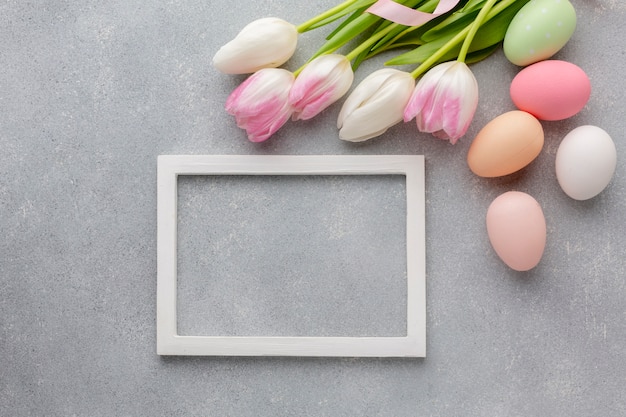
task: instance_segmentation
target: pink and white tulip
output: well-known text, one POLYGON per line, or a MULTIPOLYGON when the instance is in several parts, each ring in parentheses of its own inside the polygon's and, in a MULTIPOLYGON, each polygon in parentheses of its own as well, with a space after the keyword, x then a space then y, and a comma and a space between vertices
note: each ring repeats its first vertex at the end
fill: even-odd
POLYGON ((234 90, 227 99, 225 107, 227 112, 235 117, 237 125, 241 128, 246 130, 249 140, 253 142, 261 142, 266 140, 288 121, 293 112, 293 108, 288 101, 289 93, 294 81, 294 75, 285 69, 271 68, 258 70, 234 90))
POLYGON ((339 133, 340 139, 353 142, 361 142, 383 134, 390 127, 400 122, 403 118, 403 112, 415 86, 415 80, 409 73, 390 68, 386 68, 374 72, 364 79, 354 90, 345 101, 339 115, 337 125, 340 130, 339 133))
POLYGON ((289 95, 289 100, 294 109, 293 120, 307 120, 312 118, 342 97, 351 87, 354 77, 350 62, 344 55, 330 54, 318 57, 305 66, 296 79, 289 95))
POLYGON ((237 36, 218 50, 213 59, 213 65, 220 71, 227 74, 246 74, 253 73, 263 68, 275 68, 286 62, 295 52, 298 36, 297 28, 293 24, 278 18, 271 17, 256 20, 245 26, 237 36))
POLYGON ((437 138, 448 140, 453 144, 465 134, 474 116, 478 102, 478 84, 472 72, 465 63, 457 61, 450 61, 435 66, 422 77, 418 83, 404 112, 404 119, 406 123, 415 117, 419 131, 431 133, 437 138))

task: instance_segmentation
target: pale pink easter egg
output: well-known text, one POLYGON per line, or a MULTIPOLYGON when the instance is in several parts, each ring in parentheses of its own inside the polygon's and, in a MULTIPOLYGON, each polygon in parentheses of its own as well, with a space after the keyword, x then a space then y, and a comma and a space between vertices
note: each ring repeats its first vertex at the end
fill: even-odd
POLYGON ((496 198, 488 208, 486 219, 487 230, 490 242, 496 253, 505 264, 516 271, 527 271, 537 266, 541 259, 546 245, 546 224, 544 215, 540 205, 533 197, 526 193, 515 191, 509 191, 496 198))

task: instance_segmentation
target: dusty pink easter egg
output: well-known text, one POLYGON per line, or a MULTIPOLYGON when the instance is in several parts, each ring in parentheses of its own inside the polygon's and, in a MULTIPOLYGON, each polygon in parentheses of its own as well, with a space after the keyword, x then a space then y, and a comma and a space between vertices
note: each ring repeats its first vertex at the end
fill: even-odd
POLYGON ((589 78, 581 68, 569 62, 557 60, 546 60, 530 65, 519 72, 514 78, 510 87, 510 94, 513 102, 519 109, 527 112, 542 120, 551 121, 562 120, 573 116, 583 109, 590 98, 591 86, 589 78))
POLYGON ((490 242, 496 253, 505 264, 516 271, 526 271, 532 269, 538 264, 542 257, 546 243, 546 222, 540 205, 533 197, 525 193, 516 191, 509 191, 496 198, 489 207, 486 218, 487 229, 490 242))

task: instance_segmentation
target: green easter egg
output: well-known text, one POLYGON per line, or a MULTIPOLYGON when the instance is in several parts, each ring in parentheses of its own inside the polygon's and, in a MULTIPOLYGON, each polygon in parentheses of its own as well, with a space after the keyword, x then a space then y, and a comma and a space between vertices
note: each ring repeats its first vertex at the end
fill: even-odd
POLYGON ((569 0, 532 0, 523 6, 511 21, 504 38, 503 48, 505 55, 509 61, 518 66, 525 66, 551 57, 559 51, 568 41, 574 32, 576 25, 576 12, 569 0))

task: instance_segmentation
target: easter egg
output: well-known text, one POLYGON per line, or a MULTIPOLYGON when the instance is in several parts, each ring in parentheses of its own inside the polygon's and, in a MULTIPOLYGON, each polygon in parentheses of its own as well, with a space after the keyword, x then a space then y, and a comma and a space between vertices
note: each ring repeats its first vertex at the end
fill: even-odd
POLYGON ((551 57, 564 47, 576 29, 576 13, 574 8, 568 0, 532 0, 521 8, 511 21, 504 37, 503 47, 505 55, 509 61, 518 66, 525 66, 551 57))
POLYGON ((483 127, 472 142, 468 151, 467 162, 472 172, 481 177, 497 177, 507 175, 522 169, 536 158, 542 149, 544 141, 544 133, 540 122, 533 116, 526 112, 515 110, 498 116, 483 127))
POLYGON ((591 86, 589 78, 581 68, 569 62, 557 60, 547 60, 530 65, 519 72, 514 78, 510 87, 510 97, 518 109, 531 113, 540 120, 552 121, 566 119, 576 114, 585 107, 590 97, 591 91, 591 86))
POLYGON ((615 144, 607 132, 597 126, 585 125, 576 128, 567 134, 558 147, 556 158, 556 175, 560 186, 567 195, 576 200, 586 200, 594 197, 604 190, 611 180, 615 171, 617 159, 615 144))
POLYGON ((516 191, 509 191, 496 198, 490 205, 487 212, 486 221, 488 236, 491 244, 496 253, 505 264, 516 271, 526 271, 535 267, 542 258, 546 242, 546 224, 542 209, 538 202, 531 196, 525 193, 516 191))

